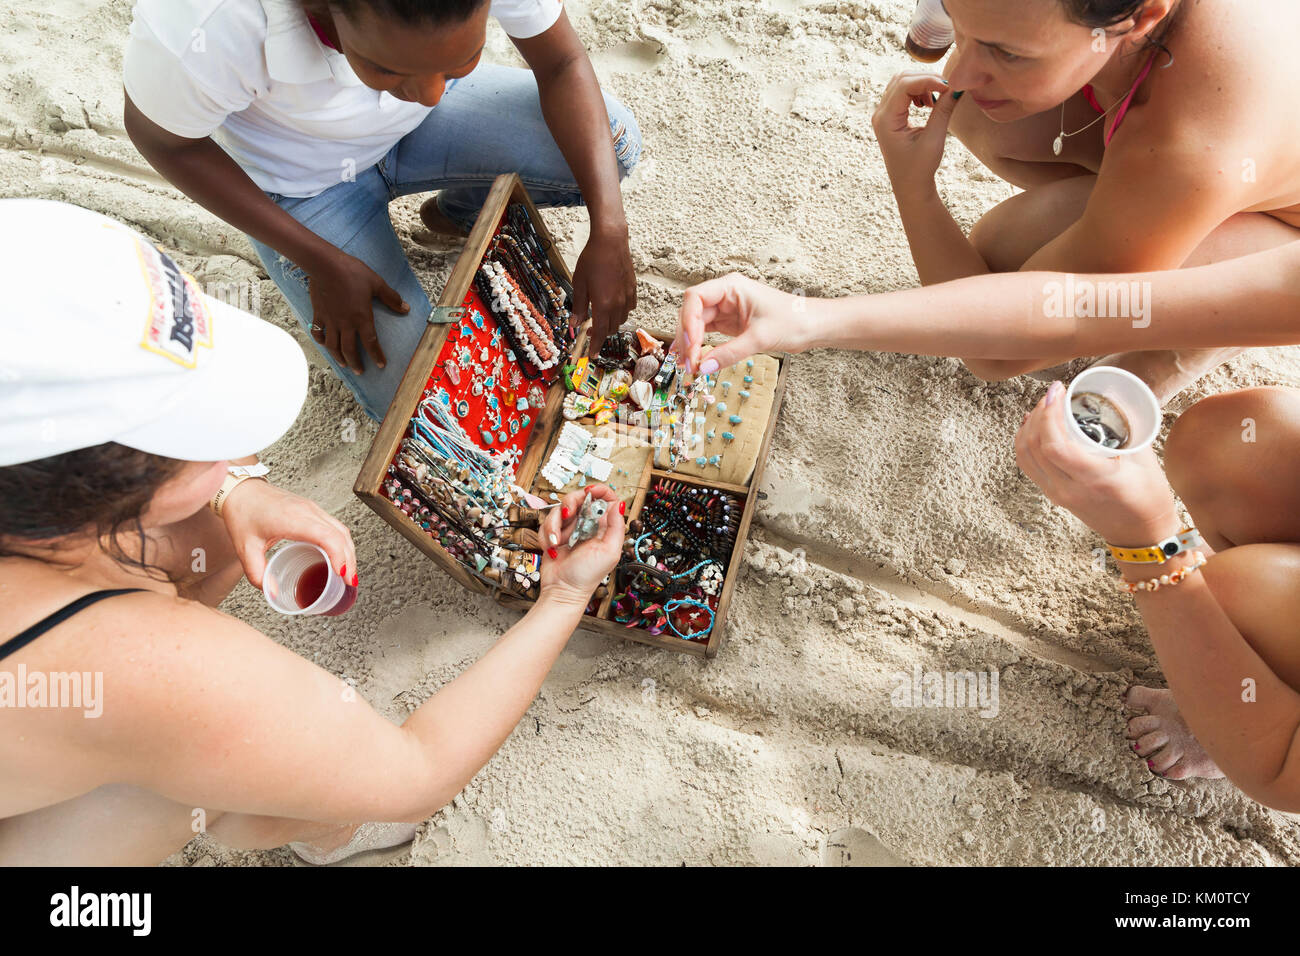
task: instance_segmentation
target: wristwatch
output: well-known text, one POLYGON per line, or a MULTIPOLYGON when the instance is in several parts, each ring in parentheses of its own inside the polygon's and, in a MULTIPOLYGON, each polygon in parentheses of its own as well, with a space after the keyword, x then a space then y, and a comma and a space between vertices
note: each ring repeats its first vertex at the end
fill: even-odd
POLYGON ((1149 547, 1136 549, 1128 549, 1108 546, 1115 559, 1120 562, 1141 564, 1164 563, 1176 555, 1204 546, 1198 530, 1194 528, 1188 528, 1176 535, 1149 547))
POLYGON ((249 465, 228 465, 228 473, 219 489, 210 501, 209 506, 214 513, 220 518, 225 501, 233 490, 244 481, 253 478, 265 478, 269 473, 269 468, 260 462, 249 465))

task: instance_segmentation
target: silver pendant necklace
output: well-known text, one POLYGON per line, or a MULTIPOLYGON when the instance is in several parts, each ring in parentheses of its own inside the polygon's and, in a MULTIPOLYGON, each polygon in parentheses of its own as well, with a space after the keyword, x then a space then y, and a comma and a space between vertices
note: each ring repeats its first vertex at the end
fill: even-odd
MULTIPOLYGON (((1137 88, 1136 84, 1128 97, 1123 97, 1098 117, 1088 124, 1080 129, 1070 133, 1066 133, 1064 127, 1065 109, 1066 103, 1062 102, 1061 113, 1060 133, 1053 142, 1052 147, 1054 155, 1058 156, 1062 154, 1066 139, 1081 134, 1102 121, 1123 102, 1127 99, 1131 99, 1137 88)), ((1166 69, 1173 65, 1174 61, 1173 54, 1162 46, 1156 52, 1164 52, 1168 58, 1167 62, 1161 65, 1161 69, 1166 69)), ((1139 77, 1138 84, 1139 86, 1143 77, 1139 77)))
POLYGON ((1053 142, 1052 147, 1054 155, 1058 157, 1062 154, 1066 139, 1083 133, 1105 119, 1123 100, 1121 99, 1114 104, 1104 113, 1085 126, 1073 132, 1066 133, 1064 128, 1065 110, 1066 103, 1062 102, 1060 132, 1053 142))

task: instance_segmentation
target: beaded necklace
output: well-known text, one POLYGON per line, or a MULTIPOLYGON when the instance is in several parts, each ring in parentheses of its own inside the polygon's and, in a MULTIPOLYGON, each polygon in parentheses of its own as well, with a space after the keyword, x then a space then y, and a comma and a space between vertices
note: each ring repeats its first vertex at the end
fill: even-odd
MULTIPOLYGON (((485 259, 475 279, 481 294, 498 320, 498 324, 517 354, 522 354, 536 372, 544 372, 557 366, 560 362, 561 354, 552 329, 542 327, 545 320, 522 292, 514 278, 499 261, 485 259)), ((526 376, 535 377, 527 366, 521 366, 526 376)))
POLYGON ((656 634, 668 630, 685 640, 697 640, 711 633, 720 581, 722 569, 734 550, 741 508, 739 500, 724 492, 660 478, 645 501, 640 516, 632 524, 624 555, 616 576, 627 583, 614 605, 615 621, 656 634), (708 619, 704 627, 692 626, 702 616, 708 619), (678 618, 685 614, 686 630, 678 626, 678 618))

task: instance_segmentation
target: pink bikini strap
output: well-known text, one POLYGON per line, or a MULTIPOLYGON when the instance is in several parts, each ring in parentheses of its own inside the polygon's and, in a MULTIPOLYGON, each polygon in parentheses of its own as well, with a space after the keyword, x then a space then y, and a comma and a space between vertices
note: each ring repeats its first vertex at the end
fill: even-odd
POLYGON ((1137 78, 1131 90, 1120 106, 1114 121, 1104 140, 1104 145, 1108 147, 1110 143, 1122 122, 1137 92, 1153 68, 1159 50, 1152 53, 1145 66, 1137 78))

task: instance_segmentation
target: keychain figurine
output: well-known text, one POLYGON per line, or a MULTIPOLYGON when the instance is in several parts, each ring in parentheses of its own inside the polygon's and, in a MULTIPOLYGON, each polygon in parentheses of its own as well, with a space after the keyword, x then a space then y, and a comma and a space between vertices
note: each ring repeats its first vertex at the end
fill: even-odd
POLYGON ((608 509, 608 503, 600 499, 593 499, 588 491, 578 512, 576 525, 567 544, 571 547, 580 542, 595 537, 598 531, 600 520, 608 509))
POLYGON ((653 380, 653 387, 655 391, 662 391, 668 389, 675 379, 677 372, 676 355, 670 351, 666 356, 658 372, 653 380))

